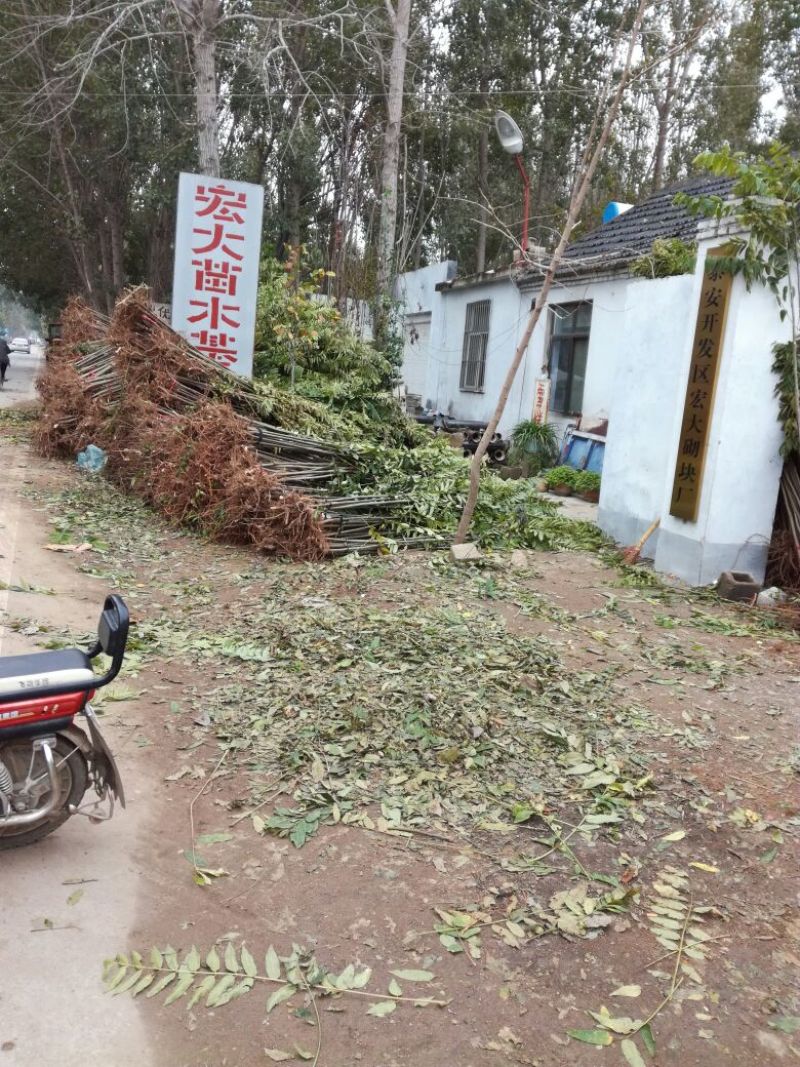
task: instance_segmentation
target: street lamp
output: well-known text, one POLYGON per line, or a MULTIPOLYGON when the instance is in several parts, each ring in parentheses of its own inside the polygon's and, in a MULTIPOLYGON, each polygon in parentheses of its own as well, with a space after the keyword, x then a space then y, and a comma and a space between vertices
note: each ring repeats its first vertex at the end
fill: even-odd
POLYGON ((506 112, 499 110, 495 113, 494 124, 502 148, 509 154, 514 156, 515 162, 523 183, 523 205, 522 238, 521 244, 523 257, 527 255, 528 249, 528 225, 530 198, 530 180, 522 160, 523 138, 521 130, 515 120, 506 112))

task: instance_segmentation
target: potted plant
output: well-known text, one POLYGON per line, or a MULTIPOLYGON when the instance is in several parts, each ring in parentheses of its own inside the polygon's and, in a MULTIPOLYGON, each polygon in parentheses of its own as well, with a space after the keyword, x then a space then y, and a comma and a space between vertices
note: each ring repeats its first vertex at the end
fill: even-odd
POLYGON ((511 435, 511 454, 512 462, 524 466, 528 476, 535 475, 557 461, 559 448, 556 428, 551 424, 537 422, 533 420, 525 420, 517 425, 511 435))
POLYGON ((599 474, 591 471, 576 471, 574 481, 574 490, 582 499, 588 502, 595 503, 599 501, 601 478, 599 474))
POLYGON ((575 479, 578 472, 572 467, 561 465, 550 470, 546 473, 545 478, 547 489, 554 494, 562 496, 570 496, 575 486, 575 479))

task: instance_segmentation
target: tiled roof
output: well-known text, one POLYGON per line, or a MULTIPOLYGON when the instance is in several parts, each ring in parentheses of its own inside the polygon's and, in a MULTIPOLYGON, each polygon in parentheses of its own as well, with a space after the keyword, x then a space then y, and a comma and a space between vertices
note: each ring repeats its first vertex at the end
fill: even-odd
POLYGON ((688 180, 665 188, 611 221, 572 242, 565 253, 567 258, 595 256, 638 256, 650 251, 654 238, 676 237, 692 241, 696 236, 698 219, 673 202, 678 191, 696 194, 725 196, 731 188, 732 179, 705 176, 688 180))
MULTIPOLYGON (((604 268, 619 267, 651 250, 654 239, 676 237, 690 242, 696 238, 699 219, 674 203, 676 192, 683 191, 694 194, 727 196, 732 186, 732 179, 703 176, 689 179, 665 188, 611 221, 602 225, 572 242, 565 251, 565 261, 558 272, 559 276, 588 273, 604 268)), ((532 282, 541 277, 542 270, 529 272, 527 279, 532 282)))
MULTIPOLYGON (((565 281, 571 276, 582 276, 623 269, 631 261, 651 251, 653 241, 657 238, 679 238, 690 242, 696 238, 701 218, 692 215, 674 203, 675 194, 682 191, 692 194, 727 197, 733 184, 732 179, 704 175, 687 179, 664 188, 611 221, 578 238, 569 245, 557 273, 559 281, 565 281)), ((536 288, 541 282, 547 265, 546 260, 535 267, 521 268, 516 264, 493 271, 459 277, 437 284, 436 290, 442 292, 504 281, 513 274, 517 285, 523 288, 536 288)))

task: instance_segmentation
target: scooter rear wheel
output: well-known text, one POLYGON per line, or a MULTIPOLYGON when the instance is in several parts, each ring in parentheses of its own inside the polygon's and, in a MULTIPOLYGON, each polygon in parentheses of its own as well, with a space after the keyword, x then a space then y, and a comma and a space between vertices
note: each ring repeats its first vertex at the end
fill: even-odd
MULTIPOLYGON (((41 840, 62 825, 70 816, 70 806, 79 806, 88 785, 88 771, 84 754, 67 738, 58 734, 53 751, 53 755, 58 768, 61 800, 56 810, 40 822, 27 827, 3 829, 3 821, 0 813, 0 851, 21 847, 41 840)), ((0 744, 0 757, 16 783, 24 781, 27 776, 31 761, 33 748, 32 741, 19 740, 0 744)), ((36 776, 42 775, 43 783, 47 781, 44 759, 39 753, 33 770, 36 776)), ((49 790, 44 789, 38 800, 38 806, 43 806, 49 798, 49 790)))

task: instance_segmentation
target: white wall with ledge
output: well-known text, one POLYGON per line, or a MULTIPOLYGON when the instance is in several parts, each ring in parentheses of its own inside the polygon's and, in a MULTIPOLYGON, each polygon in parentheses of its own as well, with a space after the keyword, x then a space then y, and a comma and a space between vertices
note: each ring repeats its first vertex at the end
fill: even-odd
POLYGON ((669 514, 674 468, 680 435, 684 395, 691 356, 693 328, 707 250, 719 244, 718 238, 701 242, 690 308, 692 327, 682 355, 677 394, 670 399, 673 416, 668 465, 662 491, 661 513, 662 519, 655 556, 656 570, 676 575, 693 585, 711 584, 725 570, 749 571, 758 581, 763 581, 783 465, 780 450, 783 436, 778 417, 772 346, 790 339, 789 322, 781 322, 775 296, 758 284, 748 292, 741 276, 733 281, 722 348, 697 521, 688 523, 669 514))
POLYGON ((789 339, 789 327, 781 322, 774 297, 760 285, 748 292, 741 277, 733 281, 721 353, 697 521, 685 521, 669 514, 706 252, 720 243, 719 236, 700 241, 697 267, 693 275, 630 282, 606 447, 598 520, 602 529, 621 544, 634 544, 654 519, 660 519, 660 527, 648 542, 643 555, 654 559, 656 571, 672 574, 693 585, 710 584, 725 570, 744 570, 763 580, 782 467, 779 451, 782 439, 772 370, 772 344, 789 339))
POLYGON ((404 341, 403 365, 400 377, 411 392, 419 392, 424 406, 430 401, 426 388, 429 365, 438 357, 433 340, 436 322, 441 310, 441 295, 436 290, 436 286, 455 277, 457 269, 457 262, 448 260, 435 263, 420 269, 399 275, 395 284, 395 298, 398 302, 404 341), (415 344, 412 339, 411 325, 417 328, 414 332, 425 337, 424 342, 415 344))
POLYGON ((401 274, 397 277, 395 285, 395 297, 401 307, 401 311, 406 314, 415 314, 432 311, 437 298, 436 285, 455 277, 457 269, 457 262, 449 260, 437 262, 423 268, 401 274))
MULTIPOLYGON (((435 408, 458 420, 484 422, 493 414, 505 375, 524 327, 527 305, 519 291, 506 276, 493 281, 484 281, 477 285, 447 290, 439 294, 440 299, 432 325, 431 357, 426 393, 435 408), (490 300, 489 326, 483 386, 481 392, 465 391, 460 388, 462 356, 467 304, 484 300, 490 300)), ((529 360, 524 371, 520 368, 500 425, 501 432, 507 433, 523 418, 529 417, 532 404, 533 391, 529 360), (529 395, 531 403, 525 408, 525 399, 529 395)))
MULTIPOLYGON (((548 299, 548 305, 531 340, 528 353, 530 390, 525 413, 521 418, 530 418, 533 408, 533 383, 536 377, 548 376, 549 346, 551 332, 550 309, 559 305, 591 301, 592 311, 582 409, 580 414, 584 425, 604 422, 609 419, 615 393, 617 364, 624 332, 622 328, 630 304, 629 289, 631 281, 628 277, 574 282, 552 286, 548 299)), ((550 411, 547 420, 558 427, 562 434, 568 426, 577 425, 577 416, 550 411)), ((533 290, 526 293, 528 308, 534 302, 537 291, 533 290)))

